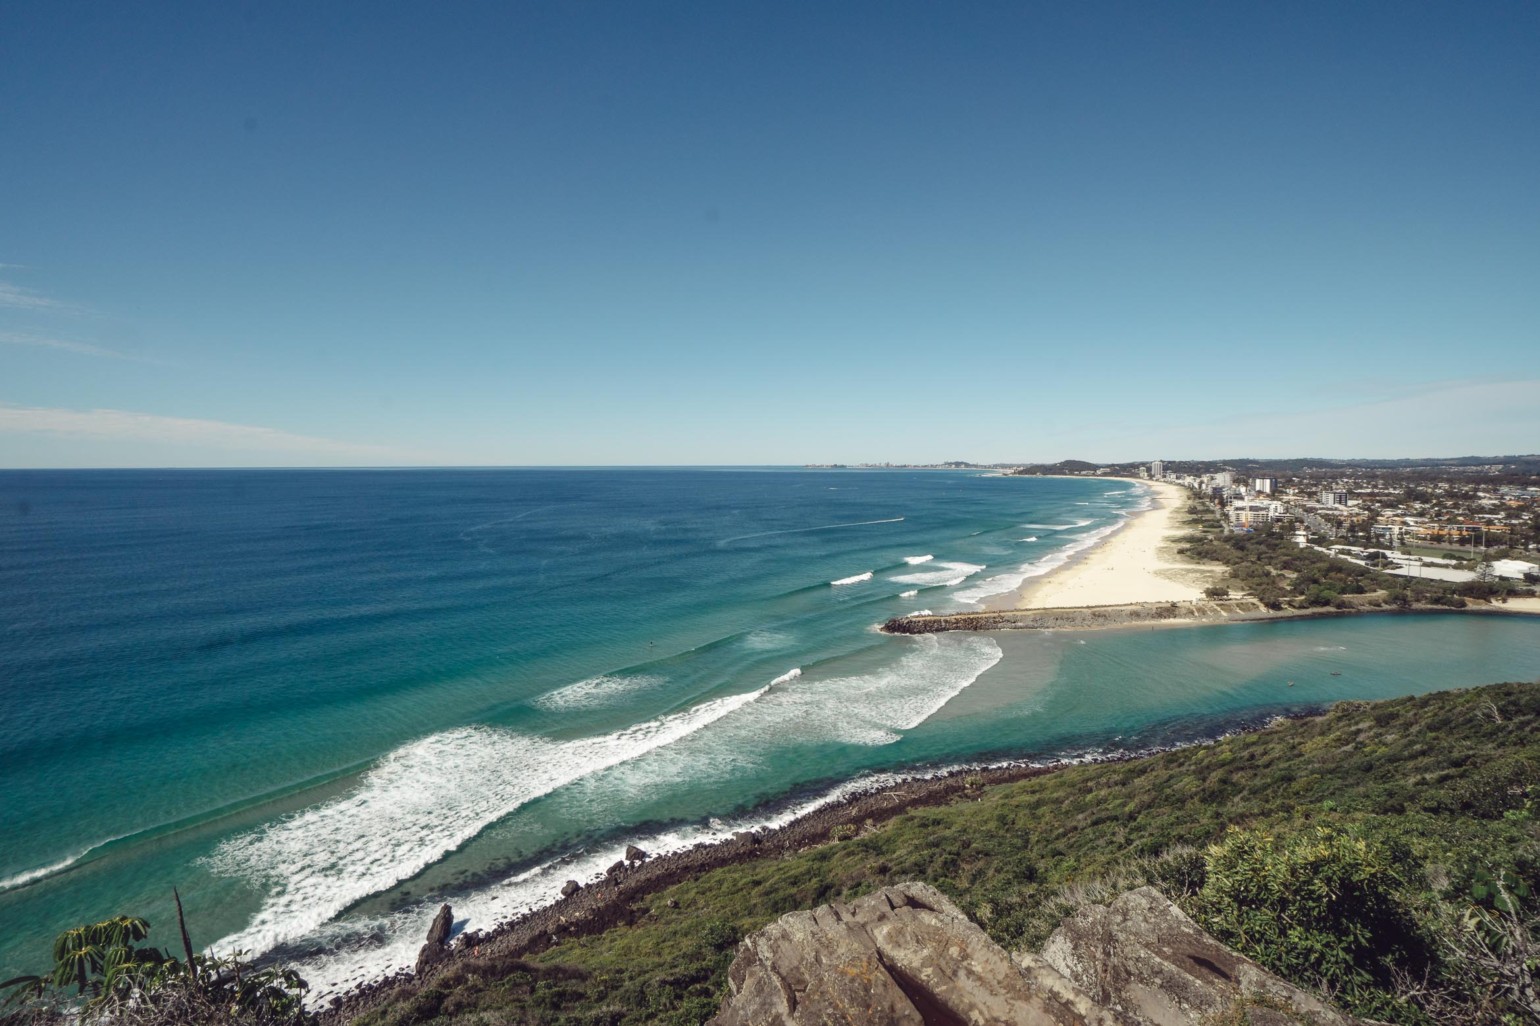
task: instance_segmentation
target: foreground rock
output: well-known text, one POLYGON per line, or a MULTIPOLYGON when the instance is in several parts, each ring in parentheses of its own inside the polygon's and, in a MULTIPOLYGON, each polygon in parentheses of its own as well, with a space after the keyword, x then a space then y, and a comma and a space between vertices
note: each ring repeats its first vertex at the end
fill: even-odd
POLYGON ((420 977, 430 968, 448 957, 449 953, 448 942, 453 928, 453 918, 451 905, 443 904, 428 929, 425 943, 420 950, 413 974, 420 977))
POLYGON ((1045 945, 1040 956, 1017 955, 1018 962, 1030 968, 1052 968, 1100 1005, 1116 1009, 1138 1020, 1163 1026, 1216 1020, 1243 1010, 1251 1026, 1292 1026, 1301 1022, 1329 1026, 1348 1026, 1356 1022, 1312 994, 1285 982, 1212 938, 1154 888, 1146 887, 1127 892, 1106 906, 1087 906, 1065 920, 1045 945))
POLYGON ((1087 907, 1063 922, 1040 954, 1007 955, 942 894, 925 884, 896 885, 854 902, 788 914, 743 942, 729 972, 730 996, 710 1026, 855 1026, 976 1026, 1018 1024, 1029 1026, 1185 1026, 1236 1019, 1257 1026, 1351 1026, 1355 1021, 1214 941, 1158 892, 1146 887, 1121 896, 1108 907, 1087 907))
POLYGON ((890 887, 854 902, 789 914, 744 941, 728 975, 732 995, 712 1023, 716 1026, 883 1024, 1078 1024, 1124 1026, 1136 1021, 1095 1007, 1068 987, 1058 990, 1039 986, 950 901, 928 885, 911 883, 890 887))

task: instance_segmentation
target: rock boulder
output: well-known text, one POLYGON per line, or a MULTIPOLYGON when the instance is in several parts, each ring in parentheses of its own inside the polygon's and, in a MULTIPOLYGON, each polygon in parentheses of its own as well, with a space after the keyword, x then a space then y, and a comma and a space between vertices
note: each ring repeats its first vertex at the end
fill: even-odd
POLYGON ((448 942, 453 926, 453 918, 451 905, 443 904, 428 929, 425 943, 420 950, 414 971, 419 977, 432 966, 448 957, 448 942))
POLYGON ((1265 1026, 1357 1026, 1354 1021, 1315 996, 1286 983, 1211 938, 1154 888, 1139 888, 1104 906, 1085 906, 1062 923, 1040 954, 1008 955, 942 895, 924 883, 895 885, 853 902, 791 913, 743 941, 729 972, 730 995, 708 1026, 1100 1026, 1184 1026, 1233 1021, 1265 1026))
POLYGON ((1311 993, 1293 986, 1215 940, 1154 888, 1144 887, 1123 894, 1106 906, 1085 906, 1063 921, 1038 955, 1017 954, 1017 961, 1030 971, 1055 970, 1100 1005, 1120 1011, 1139 1022, 1163 1026, 1211 1021, 1243 1012, 1251 1026, 1292 1026, 1301 1022, 1325 1026, 1348 1026, 1356 1022, 1311 993))
POLYGON ((1135 1020, 1095 1007, 1067 985, 1056 990, 1039 986, 953 904, 929 885, 912 883, 893 886, 853 902, 789 914, 743 941, 729 974, 731 995, 711 1026, 769 1026, 773 1024, 951 1026, 1018 1023, 1045 1026, 1132 1026, 1135 1020))

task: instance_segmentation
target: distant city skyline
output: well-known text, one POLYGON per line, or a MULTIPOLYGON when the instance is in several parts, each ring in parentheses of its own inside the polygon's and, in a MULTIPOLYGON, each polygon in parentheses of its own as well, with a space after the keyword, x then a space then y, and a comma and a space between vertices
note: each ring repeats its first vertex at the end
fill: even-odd
POLYGON ((835 462, 1105 462, 1298 456, 1388 458, 1525 453, 1540 447, 1540 120, 1540 5, 1342 4, 932 4, 327 6, 160 4, 137 8, 13 0, 0 18, 0 467, 483 465, 790 465, 835 462))

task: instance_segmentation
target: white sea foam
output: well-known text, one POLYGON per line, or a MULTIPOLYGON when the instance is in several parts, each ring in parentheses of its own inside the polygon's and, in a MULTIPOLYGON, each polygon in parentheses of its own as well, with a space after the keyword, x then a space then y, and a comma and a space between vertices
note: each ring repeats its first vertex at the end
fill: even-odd
POLYGON ((840 579, 829 582, 831 586, 841 586, 864 582, 872 579, 873 575, 872 571, 868 571, 863 573, 840 579))
POLYGON ((1028 536, 1019 540, 1025 542, 1035 542, 1039 540, 1037 536, 1028 536))
POLYGON ((918 588, 900 593, 898 597, 903 598, 911 598, 918 595, 918 588))
POLYGON ((986 598, 1016 590, 1028 579, 1045 574, 1063 565, 1077 553, 1091 547, 1127 523, 1127 519, 1121 519, 1102 528, 1077 536, 1067 545, 1034 561, 1024 564, 1015 570, 989 577, 970 588, 952 593, 951 597, 966 603, 976 603, 986 598))
POLYGON ((862 674, 815 681, 772 693, 737 713, 726 727, 744 720, 758 720, 754 733, 762 736, 801 741, 823 737, 861 744, 889 743, 899 738, 891 732, 913 730, 1000 660, 1003 652, 992 638, 976 635, 925 635, 914 639, 907 653, 891 663, 862 674))
MULTIPOLYGON (((654 856, 671 854, 702 845, 726 842, 737 832, 763 828, 778 829, 819 809, 857 795, 888 789, 909 778, 895 774, 882 773, 847 781, 823 793, 783 808, 746 817, 719 818, 619 840, 590 851, 581 851, 537 865, 499 883, 452 898, 457 919, 467 920, 466 928, 483 929, 558 900, 565 880, 574 879, 586 884, 601 880, 608 866, 623 859, 626 846, 635 844, 654 856)), ((388 915, 336 924, 317 932, 316 938, 334 949, 294 964, 312 986, 306 1004, 317 1009, 352 987, 413 965, 439 903, 435 901, 413 906, 388 915)))
POLYGON ((74 865, 96 846, 91 846, 50 865, 22 872, 0 880, 0 892, 17 888, 67 869, 74 865))
POLYGON ((895 583, 921 586, 946 585, 954 585, 983 570, 985 566, 961 562, 937 562, 929 569, 919 572, 896 575, 888 579, 895 583))
POLYGON ((778 685, 787 683, 800 677, 802 673, 801 668, 794 668, 772 680, 769 685, 771 687, 778 685))
MULTIPOLYGON (((641 786, 677 786, 739 773, 746 762, 773 757, 789 743, 841 742, 875 746, 893 743, 931 716, 1002 658, 995 640, 975 634, 906 638, 898 659, 862 673, 811 681, 794 669, 757 691, 716 701, 604 736, 562 742, 486 727, 470 727, 436 734, 398 749, 369 772, 352 792, 223 843, 207 861, 213 871, 246 879, 265 896, 246 929, 218 943, 217 950, 240 948, 259 953, 287 940, 340 945, 337 952, 305 963, 314 1002, 401 965, 410 964, 436 904, 366 921, 333 919, 343 908, 410 878, 516 808, 566 785, 610 794, 641 786)), ((617 850, 583 853, 536 867, 494 888, 455 898, 456 915, 480 929, 555 898, 564 878, 593 879, 618 858, 617 850)), ((650 851, 665 851, 720 837, 733 829, 719 824, 677 830, 641 844, 650 851)), ((787 820, 807 809, 787 810, 787 820)))
POLYGON ((550 710, 566 710, 597 707, 628 699, 639 691, 654 688, 666 682, 664 678, 652 675, 629 676, 603 675, 559 688, 534 700, 533 705, 550 710))
POLYGON ((910 612, 907 616, 929 616, 934 614, 931 609, 921 609, 910 612))
POLYGON ((908 556, 903 557, 904 562, 912 565, 924 563, 934 559, 933 555, 928 554, 924 555, 908 556))
MULTIPOLYGON (((891 664, 860 674, 813 681, 795 678, 728 701, 737 703, 673 742, 655 744, 629 758, 590 763, 589 778, 576 785, 609 792, 665 782, 700 782, 740 772, 746 759, 771 758, 790 739, 801 743, 837 741, 872 746, 891 744, 930 717, 1002 658, 996 641, 980 635, 928 635, 906 640, 907 651, 891 664)), ((891 787, 904 777, 882 774, 850 781, 800 804, 753 817, 717 819, 612 842, 600 849, 578 852, 535 866, 503 882, 452 899, 457 919, 467 920, 467 928, 480 929, 557 900, 564 880, 595 881, 634 843, 656 855, 729 839, 734 832, 761 826, 778 827, 846 796, 891 787)), ((296 966, 313 987, 308 1000, 313 1008, 351 987, 413 963, 438 900, 387 916, 328 924, 310 933, 310 939, 337 949, 296 966)), ((261 864, 272 871, 282 857, 307 858, 303 844, 319 839, 319 831, 306 836, 295 833, 281 845, 267 844, 262 833, 254 837, 265 849, 261 864)), ((511 780, 523 772, 540 772, 538 762, 509 767, 504 755, 503 773, 511 780)), ((442 789, 457 804, 475 796, 459 796, 468 781, 442 789)), ((237 942, 256 948, 251 930, 218 946, 222 951, 237 942)), ((566 746, 545 741, 552 755, 566 746)), ((392 834, 395 827, 385 818, 379 826, 392 834)), ((335 824, 357 830, 365 824, 335 824)))
POLYGON ((354 791, 224 842, 205 860, 214 873, 246 879, 265 894, 262 904, 246 929, 217 943, 216 949, 261 952, 314 931, 350 904, 411 877, 526 802, 579 779, 683 739, 763 696, 768 688, 710 701, 683 712, 644 722, 607 735, 559 742, 479 725, 437 733, 396 749, 364 776, 354 791))

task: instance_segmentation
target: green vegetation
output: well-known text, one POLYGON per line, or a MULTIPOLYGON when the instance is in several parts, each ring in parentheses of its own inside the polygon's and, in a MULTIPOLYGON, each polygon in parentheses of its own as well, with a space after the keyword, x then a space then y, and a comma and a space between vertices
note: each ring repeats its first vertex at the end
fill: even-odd
POLYGON ((278 967, 256 968, 236 956, 226 958, 194 954, 184 925, 180 924, 185 960, 179 960, 162 950, 137 944, 147 938, 151 925, 143 918, 122 916, 72 929, 59 934, 53 949, 54 966, 46 975, 22 977, 0 983, 10 993, 0 1011, 0 1026, 51 1026, 82 1020, 141 1026, 170 1026, 174 1024, 227 1023, 236 1026, 296 1026, 314 1021, 302 1008, 302 997, 308 986, 294 971, 278 967))
POLYGON ((1217 938, 1248 953, 1283 974, 1296 979, 1319 979, 1325 988, 1359 1012, 1378 1016, 1395 1015, 1394 987, 1398 971, 1423 976, 1433 964, 1426 937, 1407 898, 1416 890, 1403 871, 1408 854, 1378 840, 1325 825, 1282 840, 1260 830, 1232 830, 1222 842, 1211 847, 1205 860, 1206 880, 1193 902, 1195 913, 1217 938))
POLYGON ((1395 576, 1294 543, 1288 530, 1262 528, 1250 533, 1223 532, 1214 517, 1200 514, 1209 507, 1196 503, 1189 510, 1189 522, 1200 529, 1182 539, 1180 552, 1197 561, 1222 564, 1229 569, 1226 578, 1214 587, 1249 593, 1270 609, 1393 607, 1398 608, 1426 605, 1465 608, 1467 600, 1500 601, 1507 595, 1533 593, 1531 588, 1511 582, 1479 580, 1458 584, 1395 576))
POLYGON ((1285 531, 1261 530, 1251 533, 1224 533, 1215 526, 1209 530, 1183 538, 1181 552, 1198 561, 1223 564, 1230 570, 1219 586, 1251 594, 1269 608, 1278 609, 1287 605, 1299 608, 1330 606, 1348 608, 1352 603, 1343 597, 1400 586, 1402 580, 1294 543, 1285 531))
POLYGON ((1531 895, 1540 881, 1540 686, 1512 684, 1377 703, 1343 702, 1326 715, 1136 762, 1078 767, 1012 784, 971 789, 953 806, 919 809, 797 854, 722 868, 650 896, 634 908, 634 922, 598 935, 569 939, 525 960, 463 960, 421 991, 366 1015, 366 1026, 500 1022, 566 1024, 699 1023, 715 1012, 737 941, 786 912, 857 896, 889 883, 918 878, 940 887, 1007 949, 1038 945, 1075 905, 1149 882, 1170 894, 1215 933, 1296 983, 1323 988, 1354 1012, 1400 1023, 1537 1022, 1534 976, 1540 954, 1531 895))

